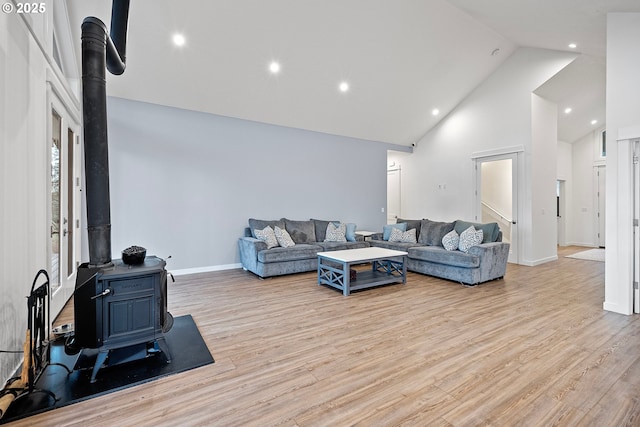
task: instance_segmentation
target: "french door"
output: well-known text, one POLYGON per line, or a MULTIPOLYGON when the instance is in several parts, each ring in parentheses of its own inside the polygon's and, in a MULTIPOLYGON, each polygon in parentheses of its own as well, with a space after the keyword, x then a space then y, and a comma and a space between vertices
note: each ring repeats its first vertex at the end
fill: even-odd
POLYGON ((48 92, 49 100, 49 126, 47 147, 49 152, 49 230, 49 264, 47 269, 50 278, 51 292, 51 316, 52 320, 60 312, 72 294, 74 289, 76 271, 80 258, 80 170, 80 128, 78 121, 56 94, 50 85, 48 92))

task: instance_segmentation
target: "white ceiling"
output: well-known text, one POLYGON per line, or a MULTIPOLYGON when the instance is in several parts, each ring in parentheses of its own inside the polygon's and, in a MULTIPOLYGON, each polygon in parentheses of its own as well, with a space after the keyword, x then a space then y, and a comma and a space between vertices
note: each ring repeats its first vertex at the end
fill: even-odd
MULTIPOLYGON (((591 119, 605 120, 605 79, 606 13, 610 11, 640 12, 639 0, 218 0, 131 0, 126 71, 122 76, 108 76, 108 95, 273 124, 408 146, 426 133, 507 58, 519 45, 569 51, 568 44, 574 41, 583 55, 536 92, 559 104, 559 139, 570 143, 592 130, 591 119), (182 49, 171 45, 173 32, 182 32, 188 41, 182 49), (277 59, 283 69, 277 76, 269 73, 268 64, 277 59), (340 93, 338 86, 344 79, 350 86, 348 93, 340 93), (561 112, 567 105, 574 109, 568 117, 561 112), (430 111, 439 107, 441 114, 435 118, 430 111)), ((109 25, 111 2, 107 0, 67 0, 78 59, 80 55, 80 24, 85 16, 96 16, 109 25)))

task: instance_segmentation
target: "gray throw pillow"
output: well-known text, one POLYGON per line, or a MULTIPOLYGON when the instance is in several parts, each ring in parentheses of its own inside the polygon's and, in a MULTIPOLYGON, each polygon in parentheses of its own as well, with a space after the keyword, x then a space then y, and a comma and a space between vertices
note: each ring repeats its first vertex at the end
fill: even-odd
POLYGON ((279 245, 280 246, 284 248, 295 246, 295 243, 290 236, 286 229, 282 229, 276 226, 274 230, 274 233, 276 238, 279 245))
POLYGON ((384 240, 388 241, 390 237, 391 233, 394 228, 396 228, 403 232, 406 231, 407 223, 398 223, 396 224, 390 224, 383 226, 383 240, 384 240))
POLYGON ((263 241, 267 244, 267 249, 270 249, 279 246, 274 230, 270 226, 266 226, 263 230, 255 229, 256 234, 256 238, 263 241))
POLYGON ((432 221, 428 219, 423 219, 421 222, 421 229, 418 242, 430 246, 442 246, 442 240, 444 236, 454 229, 455 222, 440 222, 432 221))
POLYGON ((311 220, 314 224, 315 228, 316 242, 324 242, 326 237, 326 232, 328 224, 331 222, 338 225, 341 221, 330 221, 314 219, 312 218, 311 220))
POLYGON ((419 239, 420 235, 421 225, 421 221, 420 219, 416 220, 409 219, 397 218, 396 223, 407 223, 406 230, 415 229, 416 231, 416 238, 419 239))
POLYGON ((457 250, 459 246, 459 237, 458 233, 454 229, 443 237, 442 242, 442 244, 447 251, 450 251, 457 250))
POLYGON ((413 243, 417 243, 416 236, 416 230, 415 228, 402 232, 397 228, 393 228, 389 238, 389 242, 413 243))
POLYGON ((251 230, 252 237, 257 238, 256 233, 255 235, 255 230, 264 230, 264 228, 268 226, 273 229, 277 226, 281 228, 285 228, 285 224, 282 219, 278 220, 262 220, 251 218, 247 221, 251 230))
POLYGON ((467 253, 471 247, 481 244, 483 239, 483 230, 477 230, 472 226, 467 227, 469 228, 460 233, 459 239, 459 245, 458 249, 463 252, 467 253))
POLYGON ((330 222, 327 227, 326 233, 325 242, 347 242, 346 235, 346 224, 340 224, 336 225, 330 222))

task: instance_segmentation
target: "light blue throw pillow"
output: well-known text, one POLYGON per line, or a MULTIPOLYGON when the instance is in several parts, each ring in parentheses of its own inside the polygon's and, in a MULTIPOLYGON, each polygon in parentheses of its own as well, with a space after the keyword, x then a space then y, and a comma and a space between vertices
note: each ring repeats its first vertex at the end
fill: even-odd
POLYGON ((383 240, 384 240, 388 241, 390 237, 392 229, 395 228, 399 229, 400 231, 404 232, 406 231, 407 223, 398 223, 396 224, 389 224, 384 226, 383 229, 383 240))
POLYGON ((347 241, 353 242, 357 241, 355 233, 356 229, 356 224, 354 223, 347 223, 346 226, 346 237, 347 241))

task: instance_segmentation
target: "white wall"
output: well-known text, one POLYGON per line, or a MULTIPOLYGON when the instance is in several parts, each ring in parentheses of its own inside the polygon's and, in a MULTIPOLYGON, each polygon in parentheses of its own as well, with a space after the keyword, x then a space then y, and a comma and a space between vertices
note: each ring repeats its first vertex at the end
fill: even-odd
POLYGON ((114 258, 120 258, 120 251, 131 245, 145 246, 149 253, 164 257, 173 255, 167 266, 172 270, 215 269, 239 266, 237 243, 249 218, 306 220, 313 218, 355 222, 360 229, 381 230, 386 221, 386 174, 387 150, 396 146, 253 122, 117 98, 108 98, 111 188, 112 249, 114 258))
POLYGON ((531 159, 538 154, 532 152, 532 92, 575 58, 574 54, 538 49, 520 48, 504 62, 500 68, 481 85, 435 128, 419 141, 413 155, 409 156, 403 164, 403 191, 402 198, 406 205, 403 215, 412 218, 428 218, 436 220, 473 219, 474 205, 473 155, 484 152, 507 150, 511 147, 525 147, 524 170, 520 171, 522 178, 518 184, 520 194, 524 201, 531 200, 533 181, 539 178, 534 173, 551 175, 542 179, 541 187, 535 189, 536 198, 541 205, 536 207, 538 213, 533 217, 531 213, 533 208, 528 206, 529 214, 519 218, 520 240, 524 245, 522 264, 532 265, 551 259, 555 256, 555 223, 551 228, 547 221, 540 218, 542 209, 555 221, 555 153, 556 135, 552 142, 546 141, 542 150, 549 151, 550 155, 543 161, 552 165, 548 171, 544 165, 537 169, 532 168, 531 159), (534 219, 536 228, 545 231, 540 235, 533 235, 534 219), (446 190, 439 189, 439 184, 446 184, 446 190), (550 189, 547 181, 554 183, 550 189))
POLYGON ((620 149, 618 139, 620 129, 640 125, 640 52, 637 48, 640 44, 640 13, 608 13, 607 18, 607 71, 606 75, 607 107, 607 142, 606 225, 605 301, 603 305, 605 309, 624 314, 632 314, 632 259, 633 247, 632 243, 631 186, 631 156, 628 151, 620 149))
POLYGON ((557 153, 557 105, 537 95, 532 94, 531 98, 532 106, 531 182, 531 213, 532 223, 530 239, 531 247, 525 242, 524 259, 538 263, 557 259, 557 226, 556 203, 557 153))
MULTIPOLYGON (((25 296, 29 295, 33 279, 39 270, 48 267, 48 183, 49 177, 47 129, 47 81, 48 67, 47 59, 20 15, 1 13, 0 18, 0 349, 22 351, 27 323, 27 309, 25 296)), ((22 354, 0 353, 0 380, 4 381, 13 375, 22 358, 22 354)), ((44 16, 24 18, 34 25, 34 32, 44 39, 41 45, 46 46, 44 16)))
POLYGON ((572 144, 562 141, 558 140, 557 153, 557 180, 570 180, 572 176, 573 165, 572 164, 572 144))

